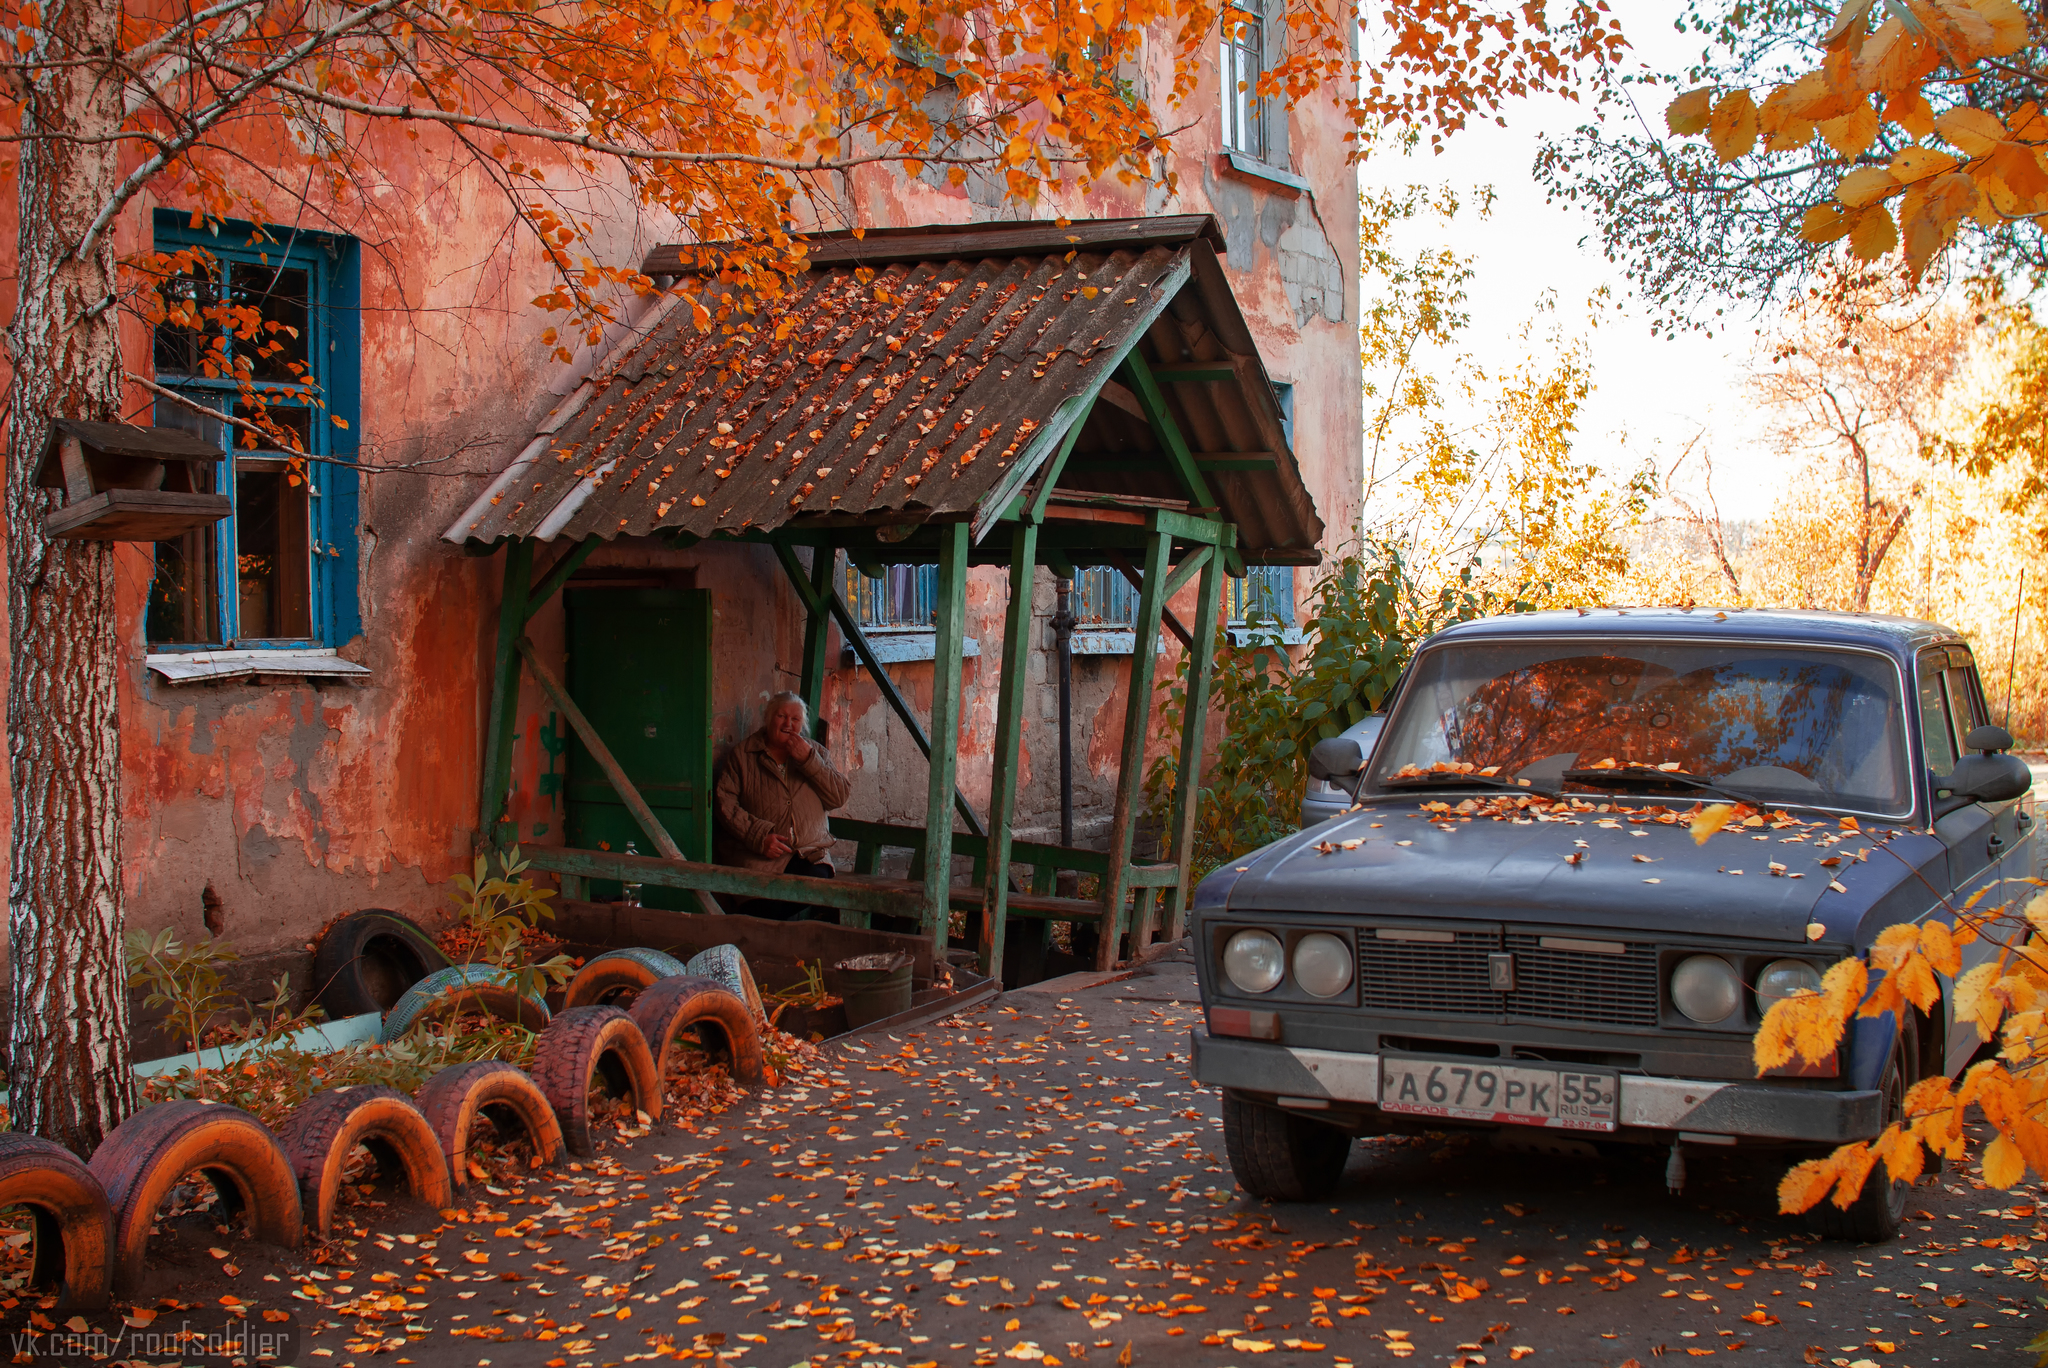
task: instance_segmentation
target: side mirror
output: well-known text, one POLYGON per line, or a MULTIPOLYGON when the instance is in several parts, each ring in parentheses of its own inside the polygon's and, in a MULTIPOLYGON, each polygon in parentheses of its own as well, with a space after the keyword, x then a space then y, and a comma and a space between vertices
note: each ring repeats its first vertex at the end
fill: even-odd
MULTIPOLYGON (((2033 779, 2030 768, 2016 756, 1986 753, 1962 757, 1941 785, 1949 790, 1951 797, 1937 807, 1938 814, 1944 809, 1951 811, 1972 802, 2003 802, 2022 797, 2032 789, 2033 779)), ((1979 728, 1970 735, 1972 745, 1981 732, 1996 730, 2004 737, 2003 729, 1979 728)))
POLYGON ((2010 751, 2015 743, 2007 729, 1999 725, 1987 724, 1973 729, 1965 739, 1965 747, 1970 750, 1988 753, 2010 751))
POLYGON ((1356 738, 1341 736, 1320 741, 1313 747, 1309 759, 1309 772, 1312 778, 1324 781, 1352 779, 1364 766, 1366 757, 1356 738))

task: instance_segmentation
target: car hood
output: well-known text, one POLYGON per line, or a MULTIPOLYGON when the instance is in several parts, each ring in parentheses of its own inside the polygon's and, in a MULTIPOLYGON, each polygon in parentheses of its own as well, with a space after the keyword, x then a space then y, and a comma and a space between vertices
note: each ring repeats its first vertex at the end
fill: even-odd
POLYGON ((1685 823, 1631 822, 1628 814, 1576 813, 1570 821, 1449 821, 1414 804, 1379 802, 1270 846, 1217 872, 1202 888, 1197 905, 1222 903, 1232 912, 1374 914, 1392 917, 1473 917, 1491 920, 1807 942, 1809 924, 1820 919, 1831 936, 1853 937, 1861 913, 1892 879, 1865 863, 1827 868, 1819 861, 1851 852, 1849 845, 1827 849, 1811 843, 1828 828, 1808 826, 1806 844, 1785 841, 1799 832, 1724 830, 1701 845, 1685 823), (1848 894, 1832 891, 1837 878, 1861 885, 1848 894))

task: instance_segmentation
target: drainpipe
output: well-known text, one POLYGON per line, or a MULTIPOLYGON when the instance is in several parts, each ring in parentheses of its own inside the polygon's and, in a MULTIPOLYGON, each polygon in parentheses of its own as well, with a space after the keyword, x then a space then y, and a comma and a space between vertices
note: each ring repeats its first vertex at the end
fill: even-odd
POLYGON ((1072 632, 1077 620, 1072 610, 1073 580, 1059 577, 1056 581, 1056 610, 1052 622, 1056 638, 1058 666, 1060 794, 1060 844, 1070 848, 1074 845, 1071 736, 1072 730, 1072 632))

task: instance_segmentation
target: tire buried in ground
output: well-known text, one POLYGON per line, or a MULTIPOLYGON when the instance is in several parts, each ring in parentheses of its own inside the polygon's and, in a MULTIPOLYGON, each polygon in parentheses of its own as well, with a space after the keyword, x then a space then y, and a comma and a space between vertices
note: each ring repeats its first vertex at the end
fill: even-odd
POLYGON ((765 1023, 766 1013, 759 991, 743 953, 733 943, 708 948, 687 961, 685 973, 710 979, 742 999, 757 1022, 765 1023))
POLYGON ((588 1006, 569 1009, 557 1015, 540 1036, 531 1072, 556 1114, 569 1152, 582 1157, 594 1153, 589 1094, 592 1083, 601 1077, 615 1096, 630 1093, 636 1106, 652 1120, 660 1117, 663 1087, 647 1042, 632 1019, 615 1007, 588 1006))
POLYGON ((399 1039, 420 1023, 467 1011, 478 1011, 537 1030, 550 1020, 550 1009, 539 999, 522 995, 516 987, 517 975, 495 965, 471 963, 437 970, 409 988, 383 1019, 379 1036, 386 1043, 399 1039))
POLYGON ((653 984, 662 979, 683 975, 686 971, 684 963, 668 953, 650 948, 638 947, 610 951, 590 959, 572 978, 565 991, 564 1008, 592 1005, 611 1005, 623 1008, 653 984))
POLYGON ((185 1099, 159 1103, 135 1114, 108 1135, 87 1166, 103 1186, 113 1215, 112 1289, 117 1296, 136 1296, 143 1278, 147 1245, 156 1213, 168 1194, 188 1173, 202 1172, 231 1212, 246 1213, 253 1236, 274 1245, 297 1246, 303 1233, 298 1184, 278 1140, 254 1117, 234 1107, 185 1099))
POLYGON ((420 927, 396 913, 380 909, 366 909, 341 917, 324 932, 316 951, 313 975, 317 1002, 335 1019, 390 1010, 409 988, 433 972, 450 966, 448 957, 420 927))
POLYGON ((92 1309, 104 1306, 109 1298, 113 1248, 113 1214, 104 1186, 87 1165, 59 1144, 31 1136, 0 1132, 0 1210, 21 1207, 32 1217, 32 1257, 28 1289, 56 1291, 61 1305, 92 1309))
POLYGON ((654 1052, 658 1077, 665 1081, 676 1061, 678 1035, 694 1028, 706 1046, 722 1046, 729 1059, 729 1070, 733 1079, 749 1089, 760 1087, 765 1078, 765 1055, 761 1034, 744 1001, 720 984, 704 977, 686 976, 661 980, 644 991, 627 1011, 654 1052))
POLYGON ((448 1167, 431 1125, 408 1097, 389 1086, 373 1085, 337 1089, 314 1095, 293 1112, 278 1137, 298 1185, 302 1210, 307 1224, 323 1237, 331 1233, 334 1212, 348 1161, 359 1144, 368 1149, 385 1175, 402 1175, 409 1193, 421 1203, 436 1210, 452 1205, 453 1193, 448 1167))
POLYGON ((560 1155, 564 1142, 562 1128, 546 1095, 526 1073, 502 1061, 480 1061, 448 1067, 435 1074, 420 1090, 416 1100, 442 1151, 453 1188, 460 1192, 469 1182, 469 1164, 480 1126, 494 1125, 503 1133, 508 1119, 523 1130, 532 1148, 537 1166, 553 1164, 560 1155))

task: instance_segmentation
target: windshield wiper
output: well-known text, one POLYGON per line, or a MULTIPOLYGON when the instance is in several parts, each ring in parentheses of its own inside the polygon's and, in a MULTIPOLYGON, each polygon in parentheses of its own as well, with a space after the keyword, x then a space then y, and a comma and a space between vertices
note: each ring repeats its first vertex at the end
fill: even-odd
POLYGON ((1682 771, 1666 770, 1646 765, 1620 765, 1593 769, 1567 769, 1561 777, 1567 782, 1612 787, 1636 783, 1666 784, 1689 791, 1707 792, 1749 804, 1760 809, 1775 807, 1811 807, 1798 802, 1767 799, 1725 786, 1717 781, 1682 771))
POLYGON ((1513 779, 1500 776, 1448 771, 1433 771, 1418 775, 1388 777, 1380 781, 1381 788, 1478 786, 1555 797, 1555 792, 1513 779))

